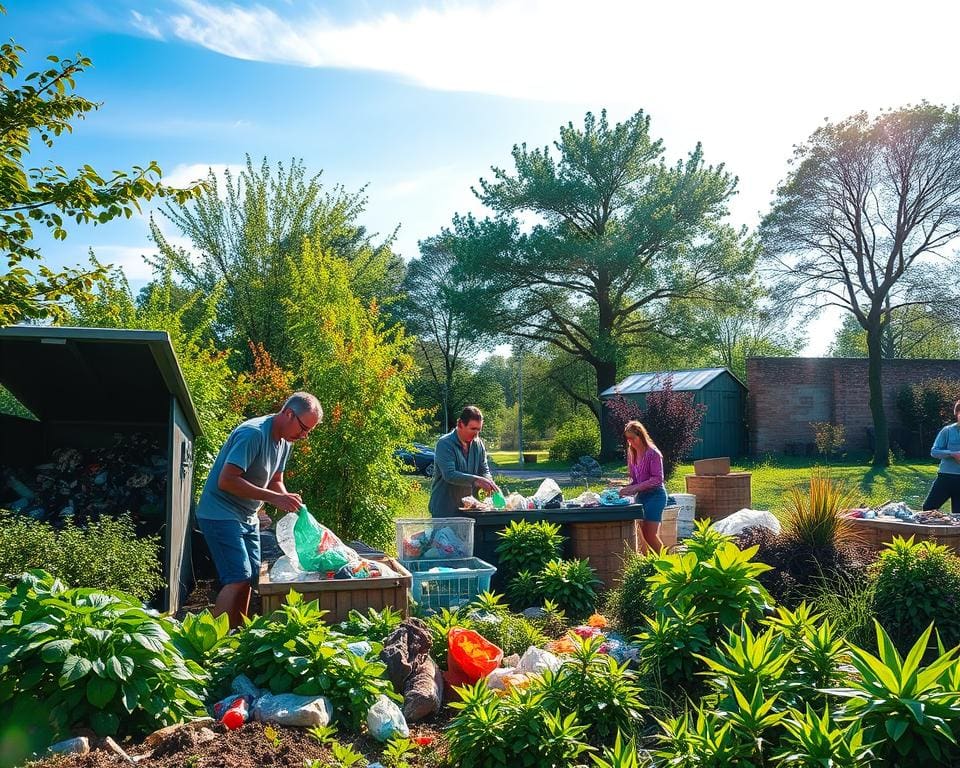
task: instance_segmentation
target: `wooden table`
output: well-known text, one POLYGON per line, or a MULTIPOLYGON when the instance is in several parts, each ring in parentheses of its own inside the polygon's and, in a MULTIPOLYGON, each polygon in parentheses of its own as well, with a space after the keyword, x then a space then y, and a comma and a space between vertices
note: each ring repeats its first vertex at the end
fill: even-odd
MULTIPOLYGON (((566 539, 563 557, 587 559, 606 589, 615 586, 622 574, 622 561, 625 550, 639 551, 643 508, 641 504, 630 505, 485 512, 474 509, 460 509, 459 515, 474 518, 474 555, 495 566, 499 564, 496 549, 502 538, 496 535, 512 521, 525 520, 529 522, 547 521, 559 524, 566 539)), ((661 537, 668 548, 677 544, 677 507, 666 507, 661 528, 661 537)), ((501 591, 506 587, 499 571, 493 578, 493 589, 501 591)))

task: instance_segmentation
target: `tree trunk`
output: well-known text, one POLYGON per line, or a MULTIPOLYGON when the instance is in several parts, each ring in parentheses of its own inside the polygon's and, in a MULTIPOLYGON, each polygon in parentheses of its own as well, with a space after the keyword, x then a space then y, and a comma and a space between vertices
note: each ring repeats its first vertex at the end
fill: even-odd
POLYGON ((604 361, 594 365, 597 380, 598 408, 596 412, 600 423, 601 446, 600 461, 610 461, 616 459, 619 453, 619 436, 612 433, 605 421, 602 403, 599 398, 599 394, 617 383, 617 371, 615 362, 604 361))
POLYGON ((874 448, 873 467, 884 467, 889 466, 889 439, 886 416, 883 402, 882 383, 881 375, 883 356, 883 341, 881 328, 874 326, 867 329, 869 402, 874 428, 874 448))

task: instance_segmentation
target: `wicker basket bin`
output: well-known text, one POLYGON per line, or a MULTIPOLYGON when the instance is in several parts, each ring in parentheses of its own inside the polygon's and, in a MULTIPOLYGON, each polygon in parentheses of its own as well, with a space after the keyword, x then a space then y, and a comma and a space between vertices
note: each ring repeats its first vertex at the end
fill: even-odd
POLYGON ((686 491, 696 496, 696 519, 708 518, 717 521, 744 508, 750 508, 752 503, 751 484, 752 473, 732 473, 727 475, 705 476, 691 474, 685 475, 686 491))

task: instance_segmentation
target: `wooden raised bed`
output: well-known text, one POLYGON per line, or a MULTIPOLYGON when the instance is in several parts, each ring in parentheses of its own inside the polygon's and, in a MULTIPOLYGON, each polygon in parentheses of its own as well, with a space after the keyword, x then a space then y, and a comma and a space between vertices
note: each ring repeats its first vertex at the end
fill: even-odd
POLYGON ((873 550, 879 552, 884 549, 883 545, 897 536, 905 538, 914 537, 916 541, 929 540, 948 547, 960 555, 960 526, 942 525, 928 525, 886 518, 851 518, 849 521, 857 532, 861 541, 873 550))
POLYGON ((383 578, 327 580, 300 582, 282 582, 274 583, 270 581, 266 562, 262 566, 258 591, 261 597, 263 614, 267 615, 281 606, 291 589, 303 595, 305 600, 318 600, 320 609, 330 612, 324 618, 329 623, 336 623, 345 620, 351 608, 365 613, 368 608, 380 610, 388 606, 402 613, 405 619, 409 614, 409 591, 412 584, 412 575, 394 558, 386 557, 383 562, 402 576, 383 578))

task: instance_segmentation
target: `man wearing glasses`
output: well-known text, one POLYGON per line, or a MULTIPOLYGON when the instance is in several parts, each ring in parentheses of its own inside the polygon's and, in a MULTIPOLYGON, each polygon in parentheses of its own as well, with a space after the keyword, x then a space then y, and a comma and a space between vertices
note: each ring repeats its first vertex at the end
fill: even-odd
POLYGON ((297 392, 289 397, 278 413, 246 420, 233 430, 215 460, 201 494, 197 507, 198 524, 208 544, 222 587, 216 599, 213 615, 228 613, 231 627, 238 627, 248 612, 252 586, 260 574, 260 513, 265 502, 285 512, 296 512, 302 504, 300 495, 287 491, 282 475, 294 441, 305 438, 322 419, 322 408, 317 398, 307 392, 297 392))

